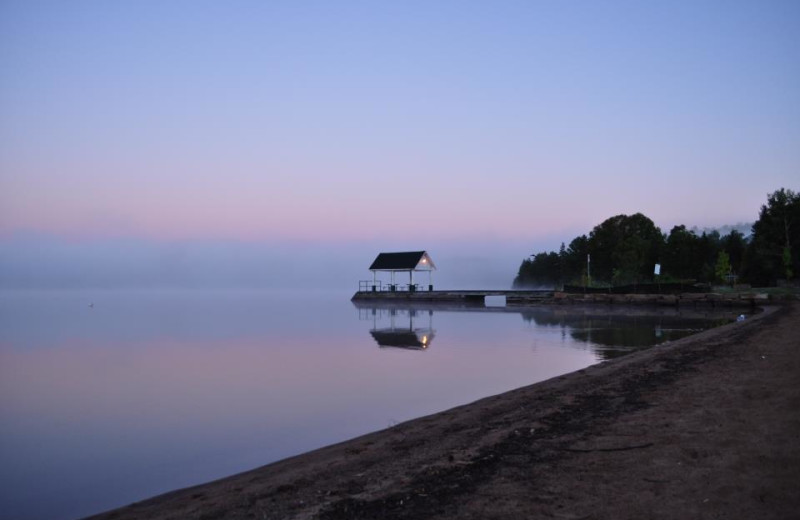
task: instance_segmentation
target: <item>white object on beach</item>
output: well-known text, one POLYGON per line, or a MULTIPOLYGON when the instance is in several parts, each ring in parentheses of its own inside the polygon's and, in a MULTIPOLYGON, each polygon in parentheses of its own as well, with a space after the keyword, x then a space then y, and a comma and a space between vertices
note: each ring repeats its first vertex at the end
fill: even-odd
POLYGON ((745 320, 746 318, 747 317, 743 314, 742 314, 737 317, 737 322, 741 322, 745 320))

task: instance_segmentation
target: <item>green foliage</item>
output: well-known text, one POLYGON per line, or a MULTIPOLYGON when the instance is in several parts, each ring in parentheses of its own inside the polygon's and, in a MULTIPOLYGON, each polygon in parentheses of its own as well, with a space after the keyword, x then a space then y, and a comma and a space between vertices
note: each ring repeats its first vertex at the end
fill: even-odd
POLYGON ((666 246, 664 250, 664 272, 679 279, 686 279, 695 278, 697 271, 696 267, 697 263, 696 258, 699 250, 698 237, 692 232, 687 230, 685 225, 682 225, 673 227, 666 241, 666 246))
POLYGON ((548 286, 561 283, 562 261, 558 253, 552 252, 547 253, 543 252, 533 255, 532 260, 524 260, 521 264, 517 278, 514 283, 515 286, 548 286))
MULTIPOLYGON (((674 226, 666 239, 663 257, 663 267, 666 273, 680 280, 694 280, 704 282, 711 282, 716 279, 715 266, 719 251, 725 249, 724 244, 730 241, 734 248, 738 245, 737 238, 729 240, 728 236, 721 238, 716 231, 697 236, 694 231, 687 230, 684 225, 674 226)), ((739 237, 743 240, 744 236, 739 233, 739 237)))
POLYGON ((717 282, 725 282, 727 277, 731 272, 730 258, 729 254, 725 251, 719 251, 715 268, 715 277, 717 282))
POLYGON ((589 236, 582 235, 573 239, 567 248, 563 243, 559 252, 539 253, 522 262, 514 282, 514 287, 533 286, 559 286, 566 283, 578 285, 606 285, 610 282, 619 283, 637 283, 652 279, 653 266, 657 262, 660 250, 663 245, 663 237, 660 231, 650 219, 640 213, 631 216, 619 215, 608 219, 593 229, 589 236))
POLYGON ((663 239, 660 229, 648 218, 640 213, 631 216, 619 215, 610 218, 594 228, 588 238, 588 252, 591 256, 592 278, 606 281, 610 280, 616 284, 635 283, 652 279, 653 265, 657 263, 663 239))
POLYGON ((762 205, 758 219, 753 226, 753 237, 745 253, 745 277, 751 283, 762 286, 773 285, 780 279, 792 279, 793 275, 800 270, 800 194, 782 188, 769 195, 766 205, 762 205))
POLYGON ((720 238, 720 246, 729 256, 732 272, 739 272, 743 265, 747 247, 747 241, 742 233, 734 229, 727 235, 720 238))

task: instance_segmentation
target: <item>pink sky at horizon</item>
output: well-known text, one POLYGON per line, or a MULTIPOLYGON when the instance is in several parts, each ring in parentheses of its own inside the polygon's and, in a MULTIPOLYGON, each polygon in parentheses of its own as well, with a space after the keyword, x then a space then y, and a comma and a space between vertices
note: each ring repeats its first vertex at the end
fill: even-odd
POLYGON ((235 178, 220 174, 164 176, 157 174, 108 177, 75 173, 54 178, 44 174, 3 180, 6 193, 15 193, 0 207, 0 235, 8 236, 16 231, 31 231, 70 238, 139 238, 157 240, 229 240, 368 241, 384 237, 463 240, 478 239, 521 241, 564 235, 565 239, 584 233, 607 218, 619 214, 645 213, 667 232, 672 225, 711 227, 754 221, 769 192, 782 186, 766 189, 761 193, 735 193, 728 197, 717 195, 713 187, 701 184, 699 189, 668 186, 656 179, 623 179, 625 186, 606 187, 602 178, 581 179, 573 175, 554 175, 530 181, 519 175, 507 178, 475 175, 459 178, 440 175, 427 180, 425 175, 411 176, 408 189, 402 180, 369 189, 347 187, 348 182, 359 185, 367 181, 354 175, 316 176, 312 174, 258 177, 255 167, 235 178), (530 195, 520 194, 513 184, 519 180, 530 195), (648 182, 654 189, 641 189, 648 182))
POLYGON ((765 7, 738 2, 656 5, 623 2, 611 8, 522 2, 491 10, 485 4, 364 6, 349 5, 305 7, 279 3, 243 8, 178 2, 120 6, 6 3, 0 9, 0 64, 6 72, 0 86, 0 238, 31 231, 72 239, 134 238, 152 240, 332 241, 427 240, 541 242, 570 239, 616 214, 644 213, 666 232, 675 224, 704 228, 755 221, 768 193, 783 187, 796 190, 800 160, 800 10, 797 3, 776 1, 765 7))

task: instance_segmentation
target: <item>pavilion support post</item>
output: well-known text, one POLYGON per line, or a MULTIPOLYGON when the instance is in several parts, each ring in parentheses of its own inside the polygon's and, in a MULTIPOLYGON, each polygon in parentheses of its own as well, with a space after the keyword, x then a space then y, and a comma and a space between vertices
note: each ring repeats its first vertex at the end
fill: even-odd
POLYGON ((413 269, 409 271, 409 291, 412 292, 414 291, 413 278, 413 269))
POLYGON ((376 278, 376 271, 373 271, 373 277, 372 292, 376 292, 376 287, 377 283, 376 278))
POLYGON ((433 291, 432 274, 432 270, 429 270, 429 291, 433 291))

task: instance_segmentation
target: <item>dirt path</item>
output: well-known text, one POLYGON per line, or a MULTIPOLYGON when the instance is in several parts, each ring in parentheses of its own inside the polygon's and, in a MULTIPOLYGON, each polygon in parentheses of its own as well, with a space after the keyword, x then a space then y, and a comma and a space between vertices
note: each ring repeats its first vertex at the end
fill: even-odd
POLYGON ((796 303, 748 320, 424 418, 211 483, 160 496, 92 518, 214 519, 218 518, 295 519, 465 519, 555 518, 559 519, 686 518, 800 519, 800 306, 796 303))

